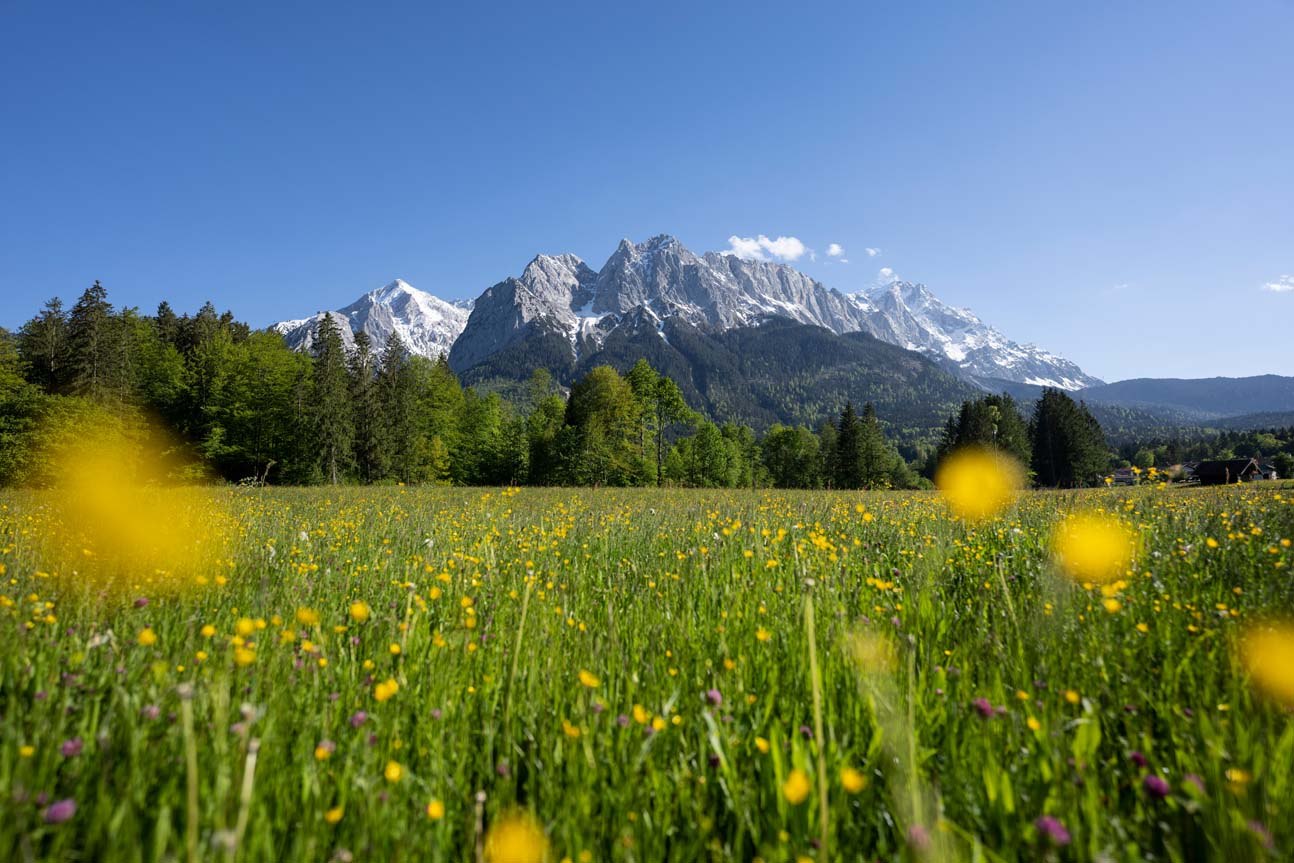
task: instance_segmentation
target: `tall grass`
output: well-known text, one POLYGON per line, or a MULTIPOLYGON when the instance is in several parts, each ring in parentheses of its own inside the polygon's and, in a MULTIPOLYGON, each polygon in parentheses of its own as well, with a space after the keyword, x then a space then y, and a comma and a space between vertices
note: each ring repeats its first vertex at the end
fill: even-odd
POLYGON ((1237 637, 1268 615, 1294 613, 1294 492, 1255 487, 1204 490, 1141 489, 1029 494, 1002 518, 971 527, 949 518, 935 495, 624 490, 335 489, 215 491, 219 553, 201 576, 123 571, 43 494, 0 495, 0 858, 20 860, 472 860, 499 814, 521 808, 540 819, 555 860, 843 859, 1255 859, 1294 853, 1294 720, 1254 691, 1234 656, 1237 637), (1123 580, 1103 590, 1070 583, 1055 570, 1048 547, 1052 527, 1067 511, 1097 508, 1118 516, 1140 534, 1143 551, 1123 580), (885 639, 898 654, 879 686, 868 686, 846 645, 859 632, 885 639), (782 789, 792 769, 814 778, 807 800, 792 803, 782 789), (864 774, 863 788, 842 786, 845 767, 864 774), (362 621, 349 610, 359 600, 371 611, 362 621))

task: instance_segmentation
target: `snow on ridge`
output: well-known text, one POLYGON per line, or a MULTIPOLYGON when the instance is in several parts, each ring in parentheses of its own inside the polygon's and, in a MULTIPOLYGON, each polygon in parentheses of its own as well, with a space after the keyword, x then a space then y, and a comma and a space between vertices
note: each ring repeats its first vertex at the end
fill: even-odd
MULTIPOLYGON (((638 244, 623 239, 599 271, 572 254, 536 255, 517 277, 506 279, 474 300, 446 301, 397 278, 339 311, 354 332, 366 331, 378 351, 395 332, 414 353, 434 357, 460 344, 455 366, 467 368, 522 337, 534 324, 562 334, 575 355, 587 343, 600 346, 615 328, 645 319, 653 321, 663 340, 665 320, 676 319, 711 333, 758 324, 776 315, 838 333, 863 332, 882 340, 923 354, 952 371, 972 377, 987 377, 1075 389, 1099 382, 1067 359, 1033 345, 1013 342, 967 309, 945 304, 923 284, 898 280, 848 295, 831 288, 789 265, 774 261, 749 261, 713 251, 698 256, 663 233, 638 244)), ((302 348, 312 342, 319 315, 274 324, 293 347, 302 348)))

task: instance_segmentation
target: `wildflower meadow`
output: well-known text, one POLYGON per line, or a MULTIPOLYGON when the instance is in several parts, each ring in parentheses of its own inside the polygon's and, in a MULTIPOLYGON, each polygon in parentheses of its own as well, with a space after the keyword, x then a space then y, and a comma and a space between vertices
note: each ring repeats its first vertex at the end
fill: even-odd
POLYGON ((945 479, 945 493, 389 488, 143 490, 133 493, 3 492, 0 512, 0 856, 7 860, 197 861, 1124 860, 1262 860, 1294 855, 1294 586, 1294 488, 1273 483, 1208 489, 1156 487, 1020 494, 992 485, 986 506, 973 477, 945 479))

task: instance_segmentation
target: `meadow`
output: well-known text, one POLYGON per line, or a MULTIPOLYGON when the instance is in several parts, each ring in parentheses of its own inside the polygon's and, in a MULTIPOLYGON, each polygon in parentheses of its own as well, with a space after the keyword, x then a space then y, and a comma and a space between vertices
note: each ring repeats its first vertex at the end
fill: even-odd
POLYGON ((120 520, 105 531, 54 493, 0 492, 0 857, 6 860, 200 861, 523 860, 1258 860, 1294 855, 1294 716, 1285 702, 1294 655, 1288 628, 1265 629, 1294 611, 1294 489, 1273 484, 1213 489, 1140 488, 1028 493, 978 523, 955 519, 937 493, 415 488, 229 489, 148 492, 149 500, 106 501, 120 520), (1096 540, 1075 551, 1076 572, 1056 557, 1056 529, 1095 516, 1133 536, 1136 551, 1108 579, 1082 577, 1096 540))

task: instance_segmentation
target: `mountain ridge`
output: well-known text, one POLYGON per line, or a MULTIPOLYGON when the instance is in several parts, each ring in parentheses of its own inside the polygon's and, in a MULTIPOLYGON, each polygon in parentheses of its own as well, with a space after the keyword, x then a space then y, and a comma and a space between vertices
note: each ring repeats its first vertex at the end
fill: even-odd
MULTIPOLYGON (((713 334, 756 325, 774 316, 827 329, 838 335, 861 332, 924 355, 965 379, 999 378, 1019 383, 1074 389, 1101 383, 1070 361, 1030 344, 1012 341, 968 311, 941 302, 924 284, 895 280, 867 291, 845 294, 784 263, 747 259, 721 252, 694 253, 669 234, 658 234, 639 244, 623 238, 598 271, 574 254, 536 254, 520 273, 490 286, 469 304, 451 304, 397 280, 337 311, 353 331, 364 330, 379 350, 391 332, 398 332, 413 352, 431 357, 445 352, 456 371, 466 371, 522 341, 548 334, 568 342, 573 360, 598 347, 629 315, 636 326, 645 315, 663 335, 663 321, 676 318, 713 334)), ((295 349, 309 348, 322 313, 273 325, 295 349)))

